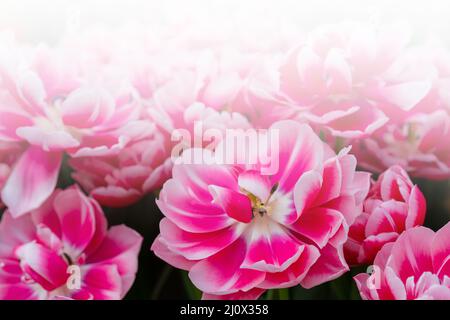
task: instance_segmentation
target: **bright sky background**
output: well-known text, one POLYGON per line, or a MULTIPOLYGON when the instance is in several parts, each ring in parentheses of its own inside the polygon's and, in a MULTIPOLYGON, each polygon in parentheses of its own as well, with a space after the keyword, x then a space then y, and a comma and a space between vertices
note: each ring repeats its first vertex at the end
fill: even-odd
POLYGON ((187 16, 197 20, 201 16, 209 18, 209 24, 230 22, 230 15, 238 13, 242 20, 254 21, 259 18, 263 21, 273 19, 286 19, 290 16, 306 30, 321 24, 351 20, 367 21, 375 19, 381 22, 401 19, 409 21, 417 32, 432 32, 441 36, 450 44, 450 0, 379 0, 375 1, 365 0, 238 0, 79 0, 0 0, 0 29, 13 29, 20 38, 34 42, 45 41, 54 42, 62 35, 68 24, 74 23, 82 29, 100 23, 109 26, 116 26, 131 22, 144 23, 166 23, 170 21, 177 21, 187 16))

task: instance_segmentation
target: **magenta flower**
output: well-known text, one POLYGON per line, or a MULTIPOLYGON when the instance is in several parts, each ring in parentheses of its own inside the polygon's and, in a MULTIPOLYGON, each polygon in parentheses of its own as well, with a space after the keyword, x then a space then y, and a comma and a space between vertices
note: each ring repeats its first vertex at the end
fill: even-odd
POLYGON ((113 227, 107 230, 107 223, 102 211, 96 201, 83 195, 77 188, 73 187, 64 191, 56 190, 43 205, 29 214, 14 219, 9 211, 4 212, 0 225, 0 299, 57 299, 65 297, 75 299, 122 299, 133 283, 137 267, 137 257, 143 238, 131 229, 123 225, 113 227))
POLYGON ((447 223, 443 228, 436 232, 424 227, 418 227, 406 230, 394 243, 386 244, 376 256, 372 275, 362 273, 354 277, 362 298, 370 300, 398 300, 427 299, 450 300, 450 266, 449 262, 450 252, 450 223, 447 223))
POLYGON ((386 243, 394 242, 403 231, 423 224, 426 211, 426 201, 422 193, 417 186, 412 183, 407 174, 400 166, 393 166, 379 176, 378 181, 374 182, 368 196, 364 202, 364 206, 363 213, 357 217, 355 221, 351 226, 349 231, 348 240, 344 247, 346 259, 348 263, 353 265, 362 264, 371 264, 377 253, 386 243))
MULTIPOLYGON (((314 134, 310 127, 291 121, 280 121, 271 126, 270 132, 279 132, 279 151, 275 156, 279 162, 279 169, 272 175, 265 175, 262 164, 227 165, 210 162, 203 164, 175 163, 172 174, 173 178, 164 184, 157 203, 165 216, 160 225, 161 233, 154 242, 152 249, 156 255, 172 265, 189 271, 190 280, 207 295, 222 295, 244 293, 250 290, 290 287, 299 284, 308 288, 336 278, 348 270, 343 254, 343 245, 347 239, 348 227, 361 212, 362 203, 369 189, 369 174, 355 171, 356 159, 344 150, 337 156, 314 134)), ((184 151, 183 157, 198 153, 211 161, 214 154, 207 150, 196 149, 184 151)), ((237 150, 239 155, 256 150, 237 150)), ((220 143, 216 150, 222 150, 220 143)))

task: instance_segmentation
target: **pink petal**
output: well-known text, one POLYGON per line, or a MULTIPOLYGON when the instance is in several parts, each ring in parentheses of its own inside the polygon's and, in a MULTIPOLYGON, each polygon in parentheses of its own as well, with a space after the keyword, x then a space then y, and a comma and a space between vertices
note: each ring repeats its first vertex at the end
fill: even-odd
POLYGON ((121 278, 116 265, 106 264, 102 264, 98 265, 91 265, 83 266, 81 271, 82 277, 82 289, 83 289, 89 292, 94 300, 119 300, 123 297, 122 292, 122 285, 121 278))
POLYGON ((159 208, 165 216, 175 223, 179 227, 189 232, 210 232, 222 229, 232 224, 235 220, 230 218, 220 207, 211 203, 213 197, 208 193, 206 200, 206 204, 197 198, 190 187, 186 188, 186 186, 172 179, 165 183, 159 198, 156 202, 159 208))
POLYGON ((345 260, 344 255, 342 251, 342 247, 336 248, 329 244, 321 250, 321 254, 313 266, 311 267, 301 283, 303 287, 308 289, 326 282, 337 278, 349 270, 349 268, 345 260))
POLYGON ((23 100, 26 104, 26 108, 34 115, 38 115, 44 113, 46 94, 45 89, 41 80, 35 73, 27 70, 21 73, 17 84, 18 89, 18 93, 23 100))
POLYGON ((324 62, 324 69, 325 75, 327 79, 327 85, 330 91, 334 93, 347 93, 351 89, 352 79, 351 70, 349 65, 345 59, 343 53, 337 49, 331 49, 328 54, 324 62))
POLYGON ((336 198, 340 195, 341 191, 342 181, 342 171, 340 163, 337 158, 327 161, 324 166, 322 176, 322 184, 321 189, 319 193, 314 201, 314 204, 320 205, 331 200, 336 198))
POLYGON ((296 184, 294 188, 294 202, 296 211, 295 216, 287 217, 286 224, 292 223, 296 221, 300 217, 302 213, 312 205, 320 191, 322 183, 322 178, 318 172, 314 171, 310 171, 303 174, 300 178, 296 184))
POLYGON ((414 186, 411 192, 408 202, 409 209, 408 214, 406 218, 405 224, 405 228, 411 228, 415 226, 421 225, 424 223, 426 211, 426 200, 424 196, 417 186, 414 186))
POLYGON ((270 185, 270 181, 267 176, 263 176, 259 171, 249 170, 239 174, 238 181, 239 187, 244 189, 257 197, 262 201, 265 201, 269 196, 272 186, 270 185))
POLYGON ((267 289, 276 288, 285 288, 293 286, 298 285, 303 278, 304 278, 311 267, 317 260, 319 258, 320 254, 319 250, 314 246, 312 245, 303 245, 305 246, 298 248, 301 253, 300 257, 288 268, 282 272, 272 273, 267 273, 264 281, 258 287, 267 289))
POLYGON ((61 226, 59 218, 55 211, 54 206, 54 201, 57 196, 62 192, 60 189, 56 189, 40 207, 30 212, 31 219, 37 227, 45 227, 50 229, 52 233, 61 238, 61 226))
POLYGON ((180 269, 185 270, 190 270, 195 263, 196 262, 188 260, 179 254, 173 252, 173 251, 169 250, 165 242, 161 240, 161 236, 158 236, 152 244, 151 249, 155 254, 158 257, 173 266, 180 269))
POLYGON ((425 296, 429 297, 436 300, 450 300, 450 288, 443 286, 433 286, 425 292, 425 296))
POLYGON ((279 189, 288 192, 292 190, 301 176, 306 172, 314 169, 318 169, 322 166, 324 150, 323 143, 310 127, 290 120, 286 120, 277 122, 270 127, 270 131, 278 132, 279 140, 278 172, 271 177, 272 184, 279 183, 279 189))
POLYGON ((396 232, 391 232, 387 233, 382 233, 375 235, 368 236, 363 242, 362 247, 362 251, 359 257, 359 263, 364 264, 369 264, 373 262, 377 254, 386 243, 393 242, 397 239, 398 235, 396 232))
POLYGON ((167 245, 169 249, 181 255, 189 260, 199 260, 204 259, 219 252, 235 241, 240 236, 240 232, 233 226, 221 230, 208 233, 189 233, 179 228, 169 220, 167 218, 163 218, 160 223, 160 229, 161 233, 160 237, 160 241, 167 245))
POLYGON ((242 239, 237 239, 234 243, 215 255, 210 257, 195 264, 191 269, 189 273, 189 277, 196 287, 207 293, 218 294, 224 294, 233 293, 241 290, 246 291, 256 286, 264 280, 265 273, 260 271, 239 268, 244 260, 246 252, 246 242, 242 239))
POLYGON ((431 85, 430 81, 417 81, 415 82, 410 82, 402 83, 394 85, 384 88, 382 92, 386 100, 398 106, 403 110, 408 111, 415 107, 428 93, 431 89, 431 85))
POLYGON ((66 252, 73 258, 78 257, 87 247, 94 236, 96 224, 96 216, 95 211, 97 208, 93 206, 90 199, 83 195, 79 189, 75 188, 71 188, 61 192, 55 197, 54 204, 55 211, 60 221, 62 240, 64 242, 66 252))
POLYGON ((0 284, 0 300, 39 300, 39 295, 34 288, 25 284, 0 284))
POLYGON ((36 232, 36 227, 35 225, 28 215, 19 217, 14 219, 9 211, 7 211, 1 216, 0 231, 0 257, 10 257, 14 255, 14 250, 19 246, 26 243, 31 242, 35 238, 36 232))
POLYGON ((286 231, 274 223, 269 223, 265 226, 256 226, 251 230, 247 230, 247 251, 245 259, 240 267, 269 272, 281 272, 285 270, 298 259, 302 252, 302 244, 286 231))
POLYGON ((7 140, 17 141, 18 140, 22 140, 17 134, 17 128, 31 126, 33 123, 28 115, 21 114, 14 110, 10 111, 8 110, 4 110, 0 109, 0 138, 7 140))
POLYGON ((41 245, 34 242, 30 242, 18 248, 16 254, 21 261, 21 265, 25 272, 29 275, 44 288, 49 291, 51 291, 65 284, 68 275, 66 271, 68 266, 64 260, 54 252, 41 245))
POLYGON ((406 298, 406 293, 405 286, 402 281, 395 273, 391 268, 387 267, 384 271, 385 279, 387 287, 390 291, 392 295, 395 300, 405 300, 406 298))
POLYGON ((366 235, 374 235, 385 232, 392 232, 401 233, 404 229, 404 222, 406 218, 408 209, 406 204, 404 203, 393 200, 385 202, 380 205, 371 213, 367 223, 365 231, 366 235))
POLYGON ((432 257, 431 258, 432 247, 432 241, 434 237, 434 233, 432 230, 422 227, 417 227, 413 229, 410 229, 402 234, 400 236, 393 246, 391 252, 392 260, 390 260, 389 264, 397 273, 404 282, 407 278, 411 276, 419 277, 424 272, 428 271, 433 272, 432 257))
POLYGON ((316 208, 305 211, 295 224, 290 225, 291 228, 303 236, 313 241, 319 248, 323 248, 327 244, 331 237, 333 237, 340 227, 344 220, 343 216, 339 212, 332 209, 324 208, 316 208))
POLYGON ((2 191, 2 200, 8 206, 13 217, 17 217, 39 207, 52 193, 56 185, 61 164, 62 158, 62 153, 45 152, 40 147, 30 146, 21 157, 16 164, 2 191))
POLYGON ((63 122, 67 125, 79 128, 90 128, 97 125, 100 125, 108 120, 112 115, 114 111, 114 101, 108 93, 99 89, 93 89, 81 88, 71 93, 63 103, 61 107, 63 122))
POLYGON ((54 151, 62 150, 79 146, 80 142, 75 138, 68 132, 64 130, 57 128, 53 128, 34 126, 25 126, 17 129, 16 132, 19 137, 25 140, 32 145, 39 146, 45 150, 49 150, 54 151))
POLYGON ((219 205, 224 211, 229 216, 234 219, 241 222, 246 223, 251 222, 253 216, 252 209, 252 205, 250 200, 248 196, 241 193, 217 186, 212 185, 208 188, 211 193, 213 197, 213 203, 219 205))
POLYGON ((368 288, 367 283, 369 278, 369 274, 365 273, 361 273, 353 277, 357 286, 362 299, 367 300, 372 298, 372 293, 370 289, 368 288))
POLYGON ((450 275, 450 223, 447 223, 446 225, 436 232, 435 236, 432 243, 433 263, 434 272, 442 278, 450 275))
POLYGON ((96 251, 87 258, 86 263, 95 264, 93 263, 108 264, 112 264, 116 266, 122 280, 122 287, 121 297, 123 297, 130 288, 134 280, 138 265, 137 259, 143 239, 138 233, 124 225, 120 225, 110 228, 106 237, 96 251))

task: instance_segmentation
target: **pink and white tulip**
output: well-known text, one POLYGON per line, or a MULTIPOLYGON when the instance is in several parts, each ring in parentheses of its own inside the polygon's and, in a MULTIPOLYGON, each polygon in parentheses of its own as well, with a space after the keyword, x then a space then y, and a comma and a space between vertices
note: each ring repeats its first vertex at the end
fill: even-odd
POLYGON ((344 247, 344 250, 347 262, 352 265, 365 264, 371 264, 379 250, 387 243, 394 242, 403 231, 423 224, 426 211, 426 201, 422 193, 417 186, 413 184, 405 171, 400 166, 393 166, 381 174, 377 181, 374 182, 364 203, 364 208, 362 214, 356 218, 355 222, 351 226, 349 231, 348 240, 344 247))
POLYGON ((74 157, 116 154, 131 141, 138 140, 152 133, 155 127, 148 121, 141 120, 141 108, 130 86, 110 83, 104 79, 100 82, 87 75, 82 79, 79 70, 71 66, 78 64, 60 60, 67 57, 49 50, 39 49, 26 63, 24 68, 21 64, 13 66, 2 63, 0 67, 0 139, 12 143, 27 143, 28 146, 12 170, 1 194, 2 200, 9 208, 14 217, 19 216, 39 207, 55 189, 64 151, 74 157))
MULTIPOLYGON (((189 276, 193 283, 209 297, 233 294, 237 297, 252 290, 291 287, 299 284, 308 288, 336 278, 348 270, 343 253, 343 245, 347 239, 348 227, 361 212, 363 203, 369 188, 369 174, 355 171, 356 159, 344 150, 337 155, 326 146, 307 125, 301 125, 293 121, 281 121, 272 125, 268 131, 279 132, 279 150, 273 158, 279 161, 279 169, 272 175, 266 174, 261 163, 227 165, 214 162, 214 152, 202 149, 185 150, 182 156, 187 157, 200 153, 208 162, 204 164, 175 163, 171 179, 164 184, 157 203, 165 216, 160 225, 161 233, 154 242, 152 248, 156 255, 178 268, 189 270, 189 276)), ((253 144, 249 150, 237 150, 238 155, 257 151, 253 144)), ((224 150, 220 142, 216 150, 224 150)))
POLYGON ((450 300, 450 222, 436 232, 424 227, 418 227, 406 230, 394 243, 386 244, 377 255, 374 262, 374 271, 371 275, 362 273, 354 277, 362 298, 369 300, 409 300, 422 299, 450 300))
POLYGON ((359 141, 354 144, 355 148, 355 153, 361 166, 369 170, 376 172, 381 172, 386 168, 393 165, 401 165, 411 176, 437 180, 442 180, 450 177, 450 148, 446 142, 450 136, 450 114, 443 109, 430 113, 419 113, 406 118, 403 123, 390 125, 385 128, 372 137, 359 141))
POLYGON ((143 237, 124 225, 117 226, 107 229, 107 222, 101 209, 96 201, 83 195, 79 189, 74 187, 63 191, 57 189, 39 208, 24 216, 13 218, 9 211, 5 212, 0 223, 0 299, 59 299, 63 298, 80 299, 122 299, 133 284, 137 267, 137 258, 143 237), (75 269, 80 272, 71 272, 75 269))

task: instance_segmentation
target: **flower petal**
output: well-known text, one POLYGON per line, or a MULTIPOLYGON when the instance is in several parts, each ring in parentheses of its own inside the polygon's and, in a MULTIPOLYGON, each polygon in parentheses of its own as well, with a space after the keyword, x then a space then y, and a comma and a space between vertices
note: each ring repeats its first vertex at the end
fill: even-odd
POLYGON ((13 217, 17 217, 39 207, 52 193, 56 185, 62 158, 62 153, 56 152, 44 152, 40 147, 30 146, 24 153, 18 161, 12 171, 2 191, 2 200, 8 207, 13 217))

